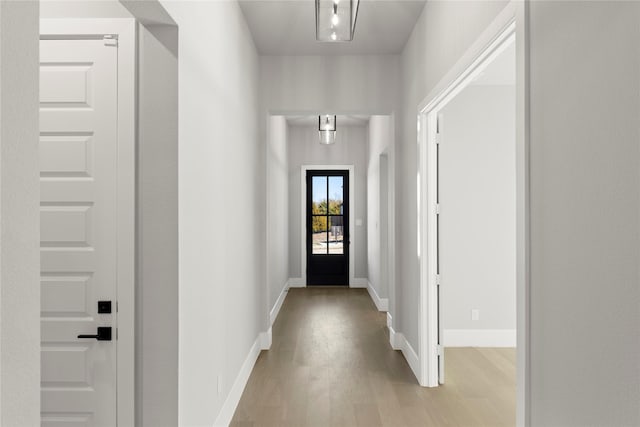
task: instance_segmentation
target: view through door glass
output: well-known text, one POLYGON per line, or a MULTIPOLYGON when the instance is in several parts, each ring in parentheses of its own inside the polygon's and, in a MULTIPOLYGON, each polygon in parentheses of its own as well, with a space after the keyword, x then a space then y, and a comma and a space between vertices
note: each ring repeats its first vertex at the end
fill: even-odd
POLYGON ((308 171, 307 176, 307 285, 348 285, 348 171, 308 171))

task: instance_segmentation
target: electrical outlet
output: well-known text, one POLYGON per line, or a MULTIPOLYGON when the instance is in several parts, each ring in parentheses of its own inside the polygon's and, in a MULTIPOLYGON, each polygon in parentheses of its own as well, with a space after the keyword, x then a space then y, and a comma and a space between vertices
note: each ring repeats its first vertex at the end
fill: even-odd
POLYGON ((479 309, 472 309, 471 312, 471 320, 474 321, 478 321, 480 316, 479 313, 479 309))

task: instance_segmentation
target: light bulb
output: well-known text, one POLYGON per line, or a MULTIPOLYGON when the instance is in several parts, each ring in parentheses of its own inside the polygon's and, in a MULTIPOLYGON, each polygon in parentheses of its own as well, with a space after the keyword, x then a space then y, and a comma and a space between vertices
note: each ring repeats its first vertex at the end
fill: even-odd
POLYGON ((331 39, 335 41, 336 39, 337 41, 337 35, 335 31, 331 33, 331 39))
POLYGON ((338 15, 334 13, 331 19, 331 23, 335 26, 337 26, 339 23, 339 19, 338 15))
POLYGON ((328 145, 331 141, 331 134, 328 132, 326 132, 325 136, 325 140, 328 145))

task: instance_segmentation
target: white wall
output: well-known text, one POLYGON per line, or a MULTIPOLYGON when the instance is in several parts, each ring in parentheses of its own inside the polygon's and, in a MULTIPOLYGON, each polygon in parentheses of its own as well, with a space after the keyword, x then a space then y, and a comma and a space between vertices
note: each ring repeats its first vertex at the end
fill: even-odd
POLYGON ((398 129, 399 135, 395 146, 396 158, 396 263, 396 312, 392 312, 395 331, 403 333, 414 350, 418 349, 419 268, 416 239, 417 227, 417 208, 416 187, 418 170, 416 120, 419 104, 439 82, 504 7, 507 1, 464 1, 442 2, 427 2, 403 52, 401 72, 402 86, 402 114, 398 129))
MULTIPOLYGON (((333 114, 391 114, 393 123, 400 107, 400 55, 368 55, 356 56, 260 56, 260 84, 261 102, 260 117, 266 117, 270 114, 328 113, 333 114)), ((300 254, 291 254, 290 263, 291 277, 300 277, 300 254)), ((296 236, 290 234, 289 249, 298 248, 300 244, 296 236)), ((389 153, 390 163, 390 176, 394 179, 394 156, 392 148, 389 153)), ((367 276, 366 263, 362 270, 357 266, 356 277, 363 278, 367 276)), ((290 220, 299 222, 299 218, 290 216, 290 220)), ((261 129, 260 134, 266 136, 266 129, 261 129)), ((393 304, 392 294, 389 303, 393 304)), ((296 203, 292 198, 289 203, 296 203)), ((297 193, 293 197, 300 198, 297 193)))
POLYGON ((589 2, 530 2, 530 63, 531 93, 530 101, 531 251, 531 425, 594 426, 640 426, 640 285, 639 269, 640 243, 640 130, 638 123, 640 112, 640 5, 636 2, 593 1, 589 2))
POLYGON ((341 113, 354 113, 388 114, 397 108, 399 96, 399 57, 395 55, 382 55, 378 56, 260 56, 260 86, 264 111, 275 113, 281 112, 341 113))
POLYGON ((363 126, 340 126, 338 120, 338 130, 336 136, 336 143, 328 146, 319 144, 317 126, 290 126, 288 136, 289 170, 289 259, 290 277, 295 278, 303 277, 301 270, 301 256, 306 253, 306 247, 301 249, 301 165, 355 165, 355 188, 350 188, 350 197, 355 201, 355 211, 350 213, 351 221, 362 220, 362 226, 355 226, 355 232, 352 241, 350 256, 355 257, 355 278, 365 278, 367 274, 367 238, 366 234, 367 226, 366 205, 366 160, 367 128, 363 126))
POLYGON ((380 298, 388 298, 388 254, 385 235, 388 230, 388 168, 382 164, 388 157, 381 158, 383 152, 386 157, 391 148, 393 139, 392 130, 392 117, 375 115, 370 118, 368 130, 367 169, 367 239, 368 243, 367 260, 367 275, 369 282, 373 287, 380 298))
MULTIPOLYGON (((365 55, 361 56, 260 56, 261 118, 271 114, 327 113, 340 114, 352 113, 369 114, 391 114, 398 110, 400 97, 400 57, 396 55, 365 55)), ((299 216, 291 213, 289 217, 296 234, 289 235, 290 261, 289 267, 291 277, 301 277, 300 266, 300 257, 299 216)), ((367 274, 366 259, 366 252, 359 251, 357 256, 365 256, 362 260, 356 259, 356 277, 365 278, 367 274)), ((299 191, 290 192, 290 206, 299 205, 299 191)), ((294 185, 299 186, 299 171, 290 170, 290 179, 296 180, 294 185)), ((308 156, 308 163, 323 163, 323 157, 308 156)), ((366 162, 361 169, 356 168, 356 173, 366 173, 366 162)), ((313 141, 317 140, 317 130, 308 135, 313 141)), ((366 183, 364 185, 362 194, 366 194, 366 183)), ((261 130, 261 134, 266 135, 266 130, 261 130)), ((357 247, 362 247, 360 242, 356 242, 357 247)), ((362 211, 366 211, 366 204, 362 211)))
POLYGON ((86 18, 131 18, 131 14, 123 4, 118 0, 40 0, 40 18, 45 19, 86 18))
POLYGON ((136 425, 154 427, 178 425, 178 59, 177 54, 178 30, 176 26, 160 25, 140 26, 138 30, 139 51, 138 56, 138 112, 137 189, 137 242, 136 337, 136 425))
POLYGON ((39 66, 38 48, 39 16, 38 2, 4 2, 0 3, 0 230, 2 238, 0 242, 0 425, 20 427, 40 425, 40 345, 39 218, 39 166, 38 162, 39 98, 38 94, 39 66))
POLYGON ((251 35, 236 1, 188 2, 167 0, 162 3, 179 27, 179 228, 180 271, 179 314, 179 425, 200 426, 214 424, 250 350, 254 349, 259 333, 267 329, 268 319, 265 280, 265 259, 264 236, 266 224, 264 198, 265 172, 264 142, 258 143, 258 59, 251 35))
MULTIPOLYGON (((439 200, 441 208, 439 219, 439 262, 441 279, 440 296, 440 307, 445 346, 515 346, 516 310, 516 254, 515 142, 515 86, 497 86, 473 85, 467 87, 441 110, 439 157, 439 200), (474 321, 471 315, 472 308, 479 311, 479 319, 474 321)), ((511 71, 515 76, 515 61, 511 71)))
POLYGON ((267 261, 269 300, 269 309, 273 309, 289 278, 289 230, 290 226, 289 215, 289 180, 288 147, 287 141, 288 135, 288 126, 285 116, 272 116, 269 120, 269 134, 267 152, 267 187, 269 191, 267 202, 267 211, 268 219, 267 232, 269 244, 267 251, 267 261))
MULTIPOLYGON (((640 251, 640 198, 639 129, 637 123, 640 112, 639 4, 632 2, 595 1, 591 2, 558 1, 554 2, 529 2, 530 90, 530 231, 531 235, 530 312, 530 404, 527 410, 533 426, 640 425, 640 296, 638 262, 640 251)), ((399 328, 417 349, 417 327, 418 265, 415 250, 416 107, 493 19, 505 2, 476 2, 428 2, 403 53, 403 116, 401 142, 396 145, 398 176, 398 306, 399 328)))

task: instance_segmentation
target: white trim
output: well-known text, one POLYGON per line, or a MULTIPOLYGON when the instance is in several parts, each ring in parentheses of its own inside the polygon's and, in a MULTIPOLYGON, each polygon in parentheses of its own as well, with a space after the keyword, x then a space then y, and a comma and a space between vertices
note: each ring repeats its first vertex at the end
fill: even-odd
POLYGON ((271 332, 263 333, 258 336, 250 349, 246 358, 220 411, 214 423, 214 427, 225 427, 229 426, 237 407, 254 366, 266 340, 264 334, 268 334, 271 332))
POLYGON ((529 106, 530 92, 529 71, 529 2, 517 2, 516 11, 516 94, 517 101, 516 110, 516 164, 524 166, 516 169, 516 219, 517 223, 516 234, 516 332, 517 338, 516 361, 516 426, 521 427, 527 427, 531 425, 531 419, 530 410, 531 406, 530 341, 530 224, 530 184, 529 151, 530 147, 529 136, 530 127, 529 106))
POLYGON ((452 89, 465 81, 472 72, 483 62, 487 55, 491 51, 490 47, 496 47, 495 42, 504 37, 507 29, 516 24, 516 15, 518 4, 518 0, 512 0, 496 17, 491 24, 489 24, 482 34, 480 34, 468 49, 423 100, 418 107, 418 112, 425 112, 431 109, 449 94, 452 89))
MULTIPOLYGON (((265 171, 264 190, 266 197, 265 201, 266 206, 265 215, 265 247, 270 249, 272 236, 271 223, 272 194, 271 175, 271 152, 270 148, 272 141, 271 126, 273 117, 268 115, 267 117, 265 126, 267 142, 267 148, 265 152, 264 163, 265 161, 265 171)), ((264 276, 266 278, 265 285, 266 290, 265 295, 265 305, 268 311, 271 298, 270 274, 271 266, 268 250, 264 255, 265 259, 264 276)), ((269 326, 273 325, 275 317, 272 317, 271 312, 273 311, 273 307, 270 311, 269 326)))
POLYGON ((369 282, 367 282, 367 289, 370 296, 379 311, 386 312, 388 311, 388 298, 380 298, 372 284, 369 282))
POLYGON ((136 205, 135 201, 136 119, 136 61, 137 27, 134 19, 44 19, 40 21, 40 37, 51 38, 82 38, 109 35, 118 35, 118 110, 117 117, 118 123, 117 160, 118 164, 117 185, 118 206, 117 211, 117 294, 118 301, 117 325, 117 421, 120 426, 135 425, 135 234, 136 205))
POLYGON ((367 288, 368 284, 368 279, 366 278, 354 278, 350 280, 350 288, 367 288))
POLYGON ((396 200, 396 153, 395 149, 396 143, 396 115, 392 113, 392 119, 391 123, 392 127, 390 143, 387 154, 389 155, 388 162, 388 222, 388 265, 387 278, 381 278, 387 280, 389 303, 388 311, 395 313, 397 305, 396 288, 396 200))
POLYGON ((273 325, 278 315, 284 301, 287 295, 289 288, 289 281, 283 287, 281 292, 273 307, 270 311, 270 325, 273 325))
POLYGON ((445 329, 443 332, 443 345, 446 347, 495 347, 516 348, 516 329, 445 329))
POLYGON ((307 170, 349 170, 349 237, 350 241, 349 254, 349 286, 355 283, 355 256, 356 252, 355 235, 355 165, 301 165, 301 209, 300 214, 301 222, 300 226, 301 232, 301 274, 306 287, 307 277, 306 271, 307 267, 306 240, 306 174, 307 170))
POLYGON ((395 344, 395 334, 396 334, 395 330, 393 326, 393 320, 391 312, 387 312, 387 326, 389 334, 389 343, 392 349, 396 350, 397 349, 398 349, 395 344))
POLYGON ((392 326, 388 325, 390 342, 390 346, 395 350, 401 350, 401 348, 398 344, 398 339, 397 339, 400 334, 395 332, 395 330, 392 326))
POLYGON ((434 126, 438 110, 477 73, 487 59, 496 54, 505 40, 516 36, 516 242, 517 276, 516 280, 517 298, 517 426, 530 426, 530 382, 529 359, 530 330, 529 313, 530 254, 529 215, 529 127, 528 26, 528 3, 512 0, 487 28, 419 106, 418 113, 419 174, 418 181, 418 202, 418 215, 420 274, 419 327, 420 373, 418 380, 422 386, 438 386, 437 349, 437 307, 435 299, 435 256, 430 256, 435 253, 434 201, 435 179, 426 175, 435 171, 433 149, 435 134, 434 126))
POLYGON ((305 288, 307 287, 305 278, 301 277, 297 278, 289 278, 288 283, 288 287, 291 288, 305 288))
POLYGON ((389 328, 390 338, 390 344, 393 349, 401 351, 409 366, 413 372, 416 377, 419 377, 420 360, 417 354, 403 334, 395 331, 392 327, 389 328))
POLYGON ((272 327, 268 327, 270 328, 265 332, 261 332, 259 336, 260 345, 260 349, 263 350, 268 350, 271 348, 272 342, 272 327))

